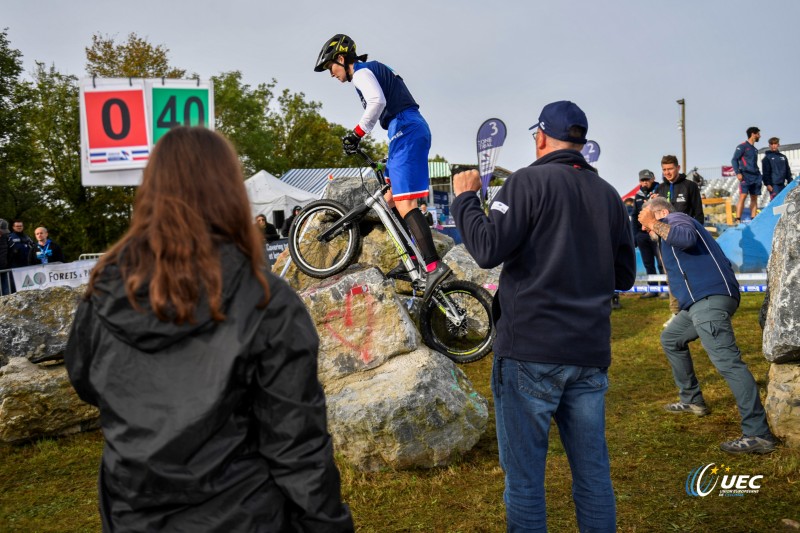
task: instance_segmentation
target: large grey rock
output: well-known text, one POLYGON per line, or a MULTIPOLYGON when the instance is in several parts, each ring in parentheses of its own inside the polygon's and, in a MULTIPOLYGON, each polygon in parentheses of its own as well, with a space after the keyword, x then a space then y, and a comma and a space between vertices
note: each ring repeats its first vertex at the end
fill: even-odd
POLYGON ((320 350, 318 362, 318 374, 323 383, 350 374, 378 367, 396 355, 413 351, 419 347, 419 335, 406 309, 395 294, 390 282, 375 267, 361 270, 351 269, 301 292, 301 297, 308 308, 320 336, 320 350))
POLYGON ((773 237, 772 250, 768 265, 769 301, 763 333, 763 354, 769 362, 780 363, 800 360, 800 187, 796 187, 786 196, 784 204, 786 209, 776 225, 773 237))
POLYGON ((75 310, 85 287, 72 288, 66 287, 55 287, 51 289, 23 291, 0 298, 0 367, 8 363, 11 357, 23 357, 35 362, 49 359, 60 358, 66 345, 75 310))
MULTIPOLYGON (((361 176, 343 176, 337 177, 330 182, 323 195, 323 198, 334 200, 341 203, 350 209, 365 202, 366 197, 370 196, 380 188, 378 181, 374 174, 370 171, 365 170, 361 176)), ((374 210, 370 210, 365 219, 378 224, 380 220, 374 210)))
POLYGON ((475 391, 460 369, 446 357, 423 346, 414 352, 394 357, 380 367, 325 384, 329 419, 329 428, 333 436, 335 451, 357 468, 371 471, 387 468, 397 469, 446 465, 475 445, 486 427, 488 419, 488 402, 475 391))
POLYGON ((765 407, 771 431, 782 440, 786 446, 800 448, 800 364, 791 363, 772 364, 769 371, 765 407))
POLYGON ((502 264, 490 269, 481 269, 462 243, 451 248, 443 258, 444 262, 451 268, 457 278, 473 282, 483 287, 493 294, 497 291, 502 264))
POLYGON ((6 365, 0 369, 0 441, 7 443, 19 442, 42 436, 53 436, 64 435, 98 427, 99 415, 97 409, 81 401, 70 384, 64 365, 36 365, 22 357, 11 357, 6 365))

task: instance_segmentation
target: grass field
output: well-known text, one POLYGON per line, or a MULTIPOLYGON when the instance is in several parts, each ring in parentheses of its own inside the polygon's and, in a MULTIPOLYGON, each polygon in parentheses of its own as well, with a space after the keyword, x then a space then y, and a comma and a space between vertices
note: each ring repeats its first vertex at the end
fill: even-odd
MULTIPOLYGON (((728 387, 709 362, 698 342, 693 348, 698 375, 712 414, 704 418, 666 413, 661 406, 678 398, 658 339, 668 311, 664 300, 623 297, 623 309, 613 313, 613 356, 607 415, 608 437, 620 532, 767 532, 781 530, 781 519, 800 520, 800 451, 783 448, 768 456, 730 456, 718 450, 719 442, 740 436, 738 413, 728 387), (690 470, 707 463, 725 464, 731 474, 763 475, 760 492, 739 497, 689 497, 683 488, 690 470)), ((452 466, 437 469, 363 474, 340 463, 344 500, 350 504, 359 532, 433 531, 438 532, 504 532, 503 473, 498 466, 493 417, 478 445, 452 466)), ((96 508, 96 473, 102 447, 102 435, 97 432, 0 449, 0 531, 99 531, 99 521, 96 508)), ((570 491, 570 471, 554 425, 547 470, 548 525, 551 532, 577 531, 570 491)), ((746 294, 733 323, 743 356, 764 392, 768 365, 761 354, 761 332, 756 319, 764 295, 746 294)), ((491 400, 489 382, 492 360, 488 359, 462 367, 481 393, 491 400)))

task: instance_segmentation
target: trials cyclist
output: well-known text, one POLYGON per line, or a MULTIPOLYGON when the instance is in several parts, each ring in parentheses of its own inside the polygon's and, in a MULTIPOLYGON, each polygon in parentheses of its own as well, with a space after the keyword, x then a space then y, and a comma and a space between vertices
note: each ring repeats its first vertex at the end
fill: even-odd
MULTIPOLYGON (((442 262, 436 250, 428 223, 417 205, 417 199, 428 197, 429 183, 428 158, 431 142, 431 134, 427 123, 419 111, 419 107, 402 78, 387 66, 377 61, 367 61, 367 55, 357 55, 355 42, 347 35, 337 34, 325 42, 315 65, 315 72, 330 71, 330 75, 343 83, 352 82, 361 100, 364 111, 355 128, 342 138, 343 148, 349 154, 356 153, 360 140, 371 131, 378 122, 389 133, 389 151, 385 175, 392 188, 385 199, 415 240, 423 257, 427 273, 426 292, 430 291, 452 272, 450 268, 442 262)), ((406 271, 401 263, 386 276, 402 278, 406 271)))

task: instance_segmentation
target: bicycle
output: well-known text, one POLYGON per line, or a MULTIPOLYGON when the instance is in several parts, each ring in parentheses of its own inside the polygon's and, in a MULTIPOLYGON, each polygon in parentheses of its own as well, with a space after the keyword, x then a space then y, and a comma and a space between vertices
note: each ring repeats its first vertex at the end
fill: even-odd
POLYGON ((361 243, 360 222, 372 208, 383 224, 408 273, 399 279, 410 282, 413 292, 421 291, 424 295, 420 311, 419 325, 424 343, 458 363, 467 363, 479 360, 490 352, 496 333, 491 314, 491 295, 483 287, 465 280, 444 280, 430 292, 425 289, 426 274, 423 262, 415 262, 411 257, 422 257, 416 245, 400 223, 384 199, 384 195, 390 188, 383 174, 383 164, 372 160, 361 148, 356 151, 374 171, 380 186, 372 195, 365 189, 364 202, 351 209, 334 200, 324 199, 309 203, 295 218, 290 229, 288 245, 292 259, 299 270, 309 276, 320 279, 329 277, 345 270, 356 259, 361 243))

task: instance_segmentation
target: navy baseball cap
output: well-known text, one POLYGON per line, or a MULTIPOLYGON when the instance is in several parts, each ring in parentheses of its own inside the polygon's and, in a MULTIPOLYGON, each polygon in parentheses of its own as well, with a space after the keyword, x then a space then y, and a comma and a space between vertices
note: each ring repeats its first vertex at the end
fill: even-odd
POLYGON ((574 103, 570 101, 558 101, 546 105, 541 112, 537 123, 528 130, 538 129, 550 137, 567 142, 578 144, 584 144, 587 142, 586 133, 580 138, 570 136, 569 131, 571 127, 576 126, 582 127, 588 133, 588 122, 585 113, 574 103))

